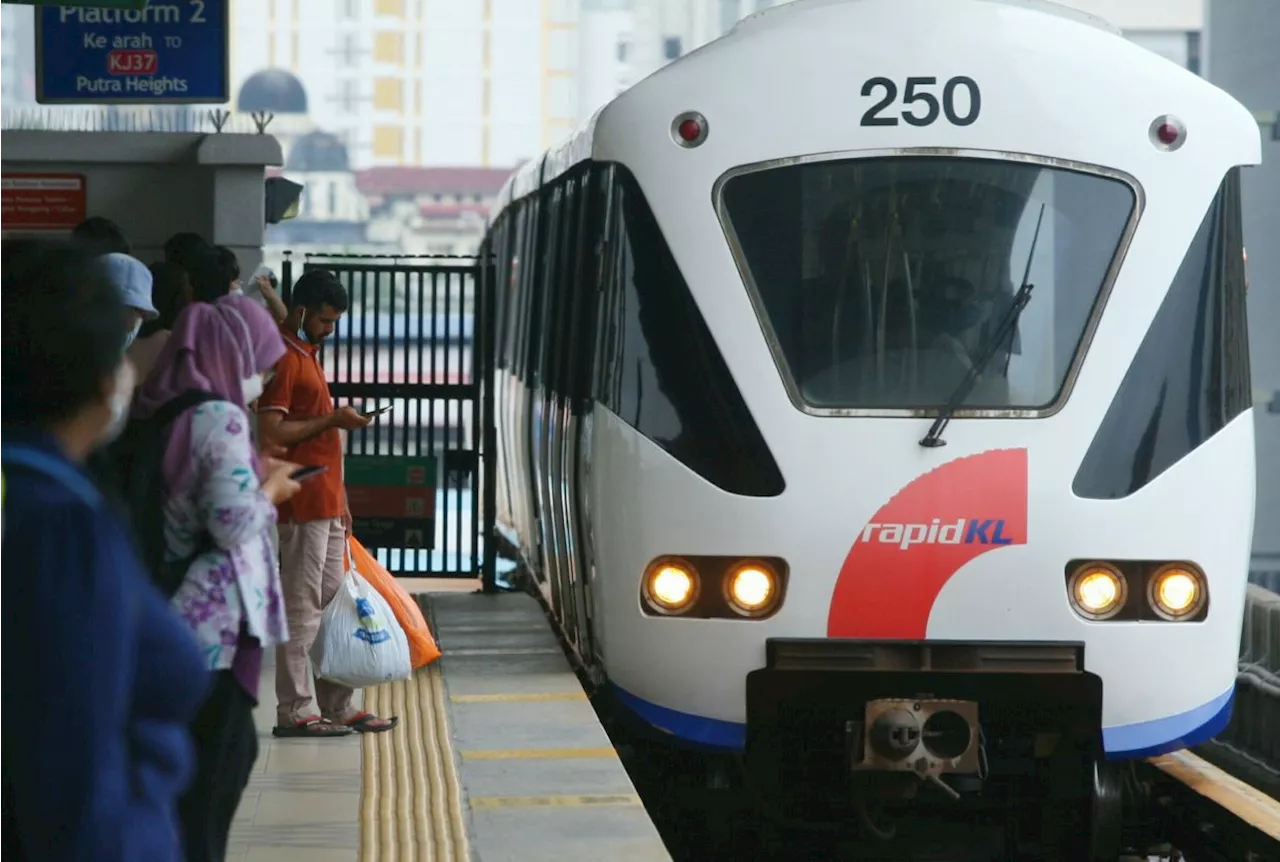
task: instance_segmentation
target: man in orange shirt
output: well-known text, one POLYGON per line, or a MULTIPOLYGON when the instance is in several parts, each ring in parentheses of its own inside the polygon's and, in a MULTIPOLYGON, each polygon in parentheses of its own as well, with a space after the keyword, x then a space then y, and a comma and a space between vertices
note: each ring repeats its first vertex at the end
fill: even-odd
POLYGON ((353 689, 317 678, 315 686, 320 715, 313 708, 307 657, 316 636, 323 611, 343 583, 346 540, 352 526, 343 481, 343 457, 341 431, 362 428, 372 421, 348 406, 336 410, 318 356, 319 349, 348 307, 348 293, 332 272, 314 269, 301 275, 293 289, 290 312, 281 325, 287 349, 258 402, 260 431, 266 444, 286 447, 285 458, 300 465, 327 467, 326 472, 303 482, 301 491, 279 507, 281 578, 291 639, 277 648, 276 688, 278 703, 274 735, 284 737, 333 736, 390 730, 398 719, 383 719, 352 706, 353 689))

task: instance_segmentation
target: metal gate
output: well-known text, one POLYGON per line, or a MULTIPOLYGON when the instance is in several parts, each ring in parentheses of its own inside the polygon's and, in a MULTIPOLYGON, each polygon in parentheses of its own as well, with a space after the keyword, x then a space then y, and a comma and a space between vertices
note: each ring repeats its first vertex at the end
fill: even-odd
MULTIPOLYGON (((301 271, 324 269, 334 273, 348 290, 350 305, 320 355, 337 406, 349 404, 362 411, 392 406, 366 428, 348 435, 344 475, 358 537, 392 573, 401 576, 482 578, 485 591, 496 590, 494 530, 496 461, 492 383, 494 300, 491 264, 472 258, 406 257, 307 254, 301 271)), ((287 303, 293 285, 296 263, 286 255, 280 278, 287 303)))

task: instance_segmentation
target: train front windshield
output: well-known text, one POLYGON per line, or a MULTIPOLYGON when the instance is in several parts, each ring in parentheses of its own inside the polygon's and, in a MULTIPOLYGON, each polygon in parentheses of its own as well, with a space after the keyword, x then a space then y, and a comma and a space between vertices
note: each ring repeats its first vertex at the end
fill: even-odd
POLYGON ((728 235, 781 368, 801 401, 816 409, 935 409, 947 402, 1004 317, 1025 274, 1034 287, 1024 310, 962 405, 967 408, 1043 410, 1059 398, 1136 207, 1136 191, 1122 179, 1034 163, 947 157, 915 156, 796 163, 733 174, 721 185, 720 204, 728 235))

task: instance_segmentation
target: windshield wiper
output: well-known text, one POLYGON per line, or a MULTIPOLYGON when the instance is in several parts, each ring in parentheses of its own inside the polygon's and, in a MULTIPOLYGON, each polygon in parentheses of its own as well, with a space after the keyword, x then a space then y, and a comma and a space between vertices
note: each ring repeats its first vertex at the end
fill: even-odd
POLYGON ((955 412, 970 394, 978 379, 999 348, 1011 334, 1022 311, 1029 302, 1034 285, 1029 282, 1030 270, 1032 266, 1045 208, 1042 203, 1032 241, 1022 283, 992 336, 984 343, 966 375, 960 382, 942 407, 927 433, 919 442, 922 447, 935 448, 946 444, 941 435, 955 412))

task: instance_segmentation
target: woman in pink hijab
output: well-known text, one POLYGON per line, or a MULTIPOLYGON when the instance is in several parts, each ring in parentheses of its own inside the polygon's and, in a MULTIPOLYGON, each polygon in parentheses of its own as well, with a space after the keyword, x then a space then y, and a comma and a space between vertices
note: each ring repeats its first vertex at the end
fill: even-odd
POLYGON ((225 296, 215 302, 190 304, 179 314, 152 373, 135 398, 136 414, 144 419, 188 391, 204 392, 214 398, 187 409, 170 426, 163 456, 165 542, 169 560, 192 560, 172 603, 194 633, 214 680, 210 695, 191 728, 197 747, 197 775, 180 805, 188 862, 222 862, 231 824, 257 754, 257 735, 252 713, 256 703, 263 650, 288 640, 277 559, 271 539, 278 503, 291 497, 300 486, 288 476, 298 466, 259 457, 251 435, 247 405, 261 394, 263 378, 286 350, 277 326, 263 307, 241 296, 225 296))

